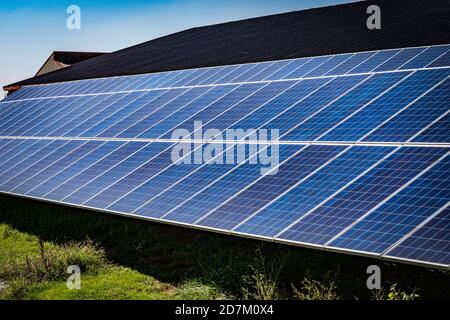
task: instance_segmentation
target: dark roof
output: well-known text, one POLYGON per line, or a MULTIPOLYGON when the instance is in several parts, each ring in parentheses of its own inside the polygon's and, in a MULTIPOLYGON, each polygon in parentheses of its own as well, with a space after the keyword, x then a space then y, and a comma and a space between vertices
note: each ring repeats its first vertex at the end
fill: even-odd
POLYGON ((379 0, 359 2, 274 15, 190 29, 101 56, 84 61, 63 69, 16 83, 10 86, 67 81, 81 79, 145 73, 170 70, 261 61, 348 52, 450 43, 450 0, 440 0, 427 1, 419 0, 379 0), (366 26, 366 9, 371 3, 381 6, 382 30, 368 30, 366 26))
MULTIPOLYGON (((57 69, 60 69, 82 61, 86 60, 102 55, 107 54, 103 52, 84 52, 62 51, 54 51, 37 71, 36 75, 39 75, 44 68, 52 70, 50 69, 53 68, 48 65, 54 63, 53 67, 57 66, 57 69)), ((49 71, 47 70, 43 73, 48 73, 49 71)))
POLYGON ((107 53, 101 52, 83 52, 63 51, 54 51, 53 53, 53 57, 55 61, 61 62, 65 64, 70 65, 99 56, 106 54, 107 53))

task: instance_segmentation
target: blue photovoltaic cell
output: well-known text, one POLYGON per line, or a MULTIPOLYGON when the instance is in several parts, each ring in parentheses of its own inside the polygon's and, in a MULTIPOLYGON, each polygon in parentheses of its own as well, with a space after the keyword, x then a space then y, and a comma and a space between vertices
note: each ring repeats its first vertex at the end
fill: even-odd
MULTIPOLYGON (((76 162, 83 158, 87 154, 95 150, 99 146, 106 143, 105 142, 93 141, 70 141, 55 152, 35 163, 22 173, 26 177, 22 183, 17 185, 12 191, 22 194, 25 194, 36 187, 41 185, 42 182, 49 183, 53 180, 46 180, 59 172, 58 169, 62 169, 66 166, 76 162)), ((38 195, 41 196, 46 195, 43 193, 38 195)))
MULTIPOLYGON (((178 125, 177 128, 184 129, 191 133, 194 132, 194 121, 201 121, 203 125, 207 125, 210 121, 221 115, 221 114, 237 105, 241 101, 247 97, 253 94, 266 85, 265 83, 254 83, 252 84, 247 84, 241 85, 227 94, 221 98, 217 100, 196 114, 195 117, 187 119, 178 125)), ((168 132, 161 137, 163 138, 171 138, 173 132, 168 132)))
POLYGON ((57 174, 78 161, 88 154, 94 151, 96 148, 105 144, 105 142, 93 141, 70 141, 63 147, 69 148, 67 153, 61 156, 58 153, 58 157, 54 156, 42 160, 43 162, 38 162, 36 164, 44 168, 27 181, 26 184, 20 187, 22 193, 36 197, 43 197, 50 191, 57 186, 59 182, 57 174))
POLYGON ((54 113, 63 108, 66 99, 59 99, 55 100, 51 100, 41 101, 36 105, 35 109, 24 114, 22 113, 20 116, 15 118, 11 123, 8 128, 1 132, 0 134, 4 135, 13 136, 22 135, 26 128, 32 128, 33 120, 40 119, 45 112, 49 110, 54 113))
POLYGON ((408 73, 388 73, 384 74, 377 74, 362 82, 348 93, 344 95, 334 102, 329 106, 315 115, 287 134, 284 139, 291 141, 311 141, 318 138, 347 117, 393 86, 396 83, 405 77, 408 73))
MULTIPOLYGON (((79 108, 80 104, 82 105, 86 99, 91 99, 91 97, 88 98, 84 97, 69 97, 61 100, 60 104, 51 108, 46 107, 41 114, 37 115, 32 119, 17 132, 24 136, 35 136, 37 133, 42 131, 49 123, 57 121, 72 110, 79 108)), ((46 136, 50 132, 44 131, 46 136)))
MULTIPOLYGON (((51 143, 54 140, 37 140, 15 139, 15 143, 10 143, 8 148, 3 151, 0 158, 0 181, 4 182, 6 178, 5 174, 13 167, 19 164, 26 159, 31 155, 39 150, 44 145, 51 143)), ((11 172, 12 176, 14 175, 14 171, 11 172)))
MULTIPOLYGON (((292 62, 291 60, 282 60, 284 61, 279 61, 275 62, 249 79, 247 80, 250 81, 260 81, 264 80, 279 71, 292 62)), ((277 78, 280 79, 282 78, 277 78)))
POLYGON ((18 186, 49 165, 50 165, 66 153, 71 151, 72 149, 68 141, 56 140, 58 141, 45 141, 44 143, 38 151, 27 155, 29 156, 23 159, 14 166, 2 174, 0 180, 2 183, 0 186, 1 190, 11 191, 18 186), (39 165, 35 164, 39 163, 39 165))
POLYGON ((201 96, 211 88, 208 87, 202 87, 198 88, 193 88, 183 93, 174 99, 165 104, 159 109, 153 109, 152 103, 149 104, 148 109, 148 115, 143 119, 139 121, 121 133, 116 136, 120 137, 131 137, 148 138, 149 136, 147 133, 150 129, 159 124, 159 122, 163 120, 167 117, 176 112, 187 104, 201 96))
POLYGON ((243 66, 241 65, 234 65, 230 66, 224 66, 224 67, 220 69, 220 71, 212 75, 208 78, 197 84, 201 85, 210 85, 216 83, 219 79, 223 78, 227 75, 233 72, 237 69, 238 69, 243 66))
POLYGON ((158 138, 163 136, 166 134, 172 134, 175 129, 183 127, 179 125, 191 118, 192 124, 196 119, 197 114, 222 97, 229 93, 237 87, 237 85, 226 85, 214 87, 196 99, 185 105, 180 109, 160 121, 157 125, 150 128, 144 133, 147 138, 158 138))
POLYGON ((49 120, 42 124, 34 128, 31 128, 29 134, 35 136, 61 136, 67 129, 66 125, 81 115, 88 110, 96 108, 100 103, 108 103, 112 97, 109 95, 101 95, 99 96, 84 96, 79 98, 76 102, 76 107, 71 107, 70 109, 58 116, 52 115, 49 120))
MULTIPOLYGON (((170 202, 161 202, 161 206, 155 206, 155 209, 149 210, 144 205, 151 200, 156 198, 155 202, 158 202, 159 196, 161 192, 171 193, 171 188, 184 185, 189 175, 195 173, 192 177, 195 181, 194 188, 199 188, 201 183, 206 183, 206 179, 213 179, 217 176, 224 173, 232 167, 229 165, 209 165, 203 171, 210 169, 206 175, 197 171, 202 165, 193 163, 181 165, 173 165, 167 166, 164 170, 145 181, 134 190, 114 203, 111 207, 111 209, 119 211, 136 213, 148 217, 158 217, 166 213, 168 209, 174 207, 176 198, 172 198, 170 202)), ((193 188, 188 188, 175 195, 180 198, 188 193, 193 192, 193 188)))
POLYGON ((450 129, 450 115, 447 114, 441 118, 435 123, 428 128, 417 136, 417 137, 413 139, 413 142, 426 142, 445 143, 449 143, 450 139, 449 135, 450 129))
POLYGON ((0 159, 0 181, 5 181, 5 174, 8 170, 22 161, 38 150, 43 146, 41 145, 47 144, 51 142, 51 140, 46 140, 42 141, 38 140, 17 140, 13 145, 12 143, 11 149, 4 151, 0 159))
MULTIPOLYGON (((102 89, 108 87, 109 83, 110 83, 114 80, 110 78, 100 78, 102 79, 97 79, 97 81, 92 85, 88 88, 86 89, 85 93, 88 94, 92 94, 104 92, 102 89)), ((143 77, 147 76, 148 75, 144 75, 143 77)), ((82 94, 81 91, 80 94, 82 94)))
POLYGON ((324 136, 319 139, 322 141, 357 141, 363 138, 378 126, 412 102, 448 76, 449 70, 426 70, 418 71, 364 108, 359 112, 351 117, 346 121, 340 124, 324 136))
POLYGON ((443 55, 425 67, 439 67, 450 66, 450 50, 443 55))
POLYGON ((141 83, 136 84, 134 90, 139 90, 157 88, 158 84, 164 82, 164 79, 166 79, 166 83, 169 79, 168 78, 170 73, 166 72, 167 73, 161 73, 150 75, 146 75, 151 77, 145 77, 143 78, 141 83))
POLYGON ((47 105, 51 105, 55 101, 52 99, 47 99, 43 100, 39 100, 28 102, 23 103, 24 105, 15 108, 10 112, 2 117, 2 122, 0 126, 0 135, 6 135, 14 130, 16 125, 20 122, 21 117, 25 117, 29 113, 36 114, 39 110, 47 105))
POLYGON ((401 50, 386 50, 384 51, 380 51, 376 53, 368 59, 359 65, 349 71, 348 74, 361 73, 370 72, 377 67, 386 61, 391 58, 401 50))
POLYGON ((135 100, 130 102, 121 109, 119 108, 114 112, 108 116, 104 115, 103 119, 89 129, 82 133, 81 136, 88 137, 97 137, 102 136, 101 133, 131 114, 142 108, 145 108, 146 105, 160 96, 166 91, 162 90, 153 90, 155 91, 150 91, 140 96, 135 100))
POLYGON ((309 117, 322 108, 325 107, 334 100, 355 86, 366 78, 366 76, 351 76, 347 77, 342 77, 336 78, 300 102, 296 106, 273 118, 264 128, 275 128, 279 129, 281 139, 291 130, 295 128, 309 117))
POLYGON ((24 104, 24 101, 20 101, 16 102, 14 101, 10 102, 0 101, 0 122, 2 122, 5 115, 6 115, 13 111, 16 107, 20 107, 20 105, 24 104))
POLYGON ((443 210, 422 226, 415 231, 386 254, 386 256, 408 259, 418 261, 442 264, 447 266, 450 265, 450 209, 447 208, 443 210))
POLYGON ((80 185, 78 189, 63 199, 63 201, 80 205, 84 203, 97 194, 112 184, 116 182, 128 174, 133 170, 141 166, 162 151, 168 147, 165 143, 157 143, 159 144, 150 143, 136 142, 138 149, 137 151, 122 159, 118 164, 103 172, 98 176, 82 185, 80 185))
POLYGON ((51 131, 51 136, 74 136, 81 133, 87 129, 85 125, 85 121, 89 119, 95 119, 94 116, 99 112, 108 108, 113 104, 117 103, 118 100, 124 99, 127 94, 119 93, 114 95, 99 96, 100 102, 99 99, 84 105, 88 108, 79 109, 81 110, 75 109, 77 111, 66 123, 58 122, 59 126, 52 133, 51 131))
POLYGON ((395 70, 402 67, 402 65, 403 65, 408 62, 419 54, 426 49, 424 48, 406 48, 408 49, 403 49, 403 50, 381 65, 373 70, 375 72, 384 71, 395 70))
POLYGON ((244 64, 234 69, 230 72, 226 74, 222 77, 218 79, 214 82, 212 83, 229 83, 235 78, 247 72, 254 67, 255 67, 255 64, 244 64))
MULTIPOLYGON (((265 167, 261 165, 249 164, 250 160, 258 160, 259 155, 265 155, 265 152, 271 151, 261 144, 259 154, 248 154, 245 158, 247 163, 240 165, 228 166, 228 169, 223 172, 219 176, 214 174, 215 170, 214 166, 207 165, 199 169, 196 174, 185 179, 179 184, 160 195, 135 212, 146 214, 153 216, 162 217, 167 220, 189 223, 193 223, 209 211, 215 208, 224 202, 230 197, 259 178, 261 178, 261 168, 265 167), (194 176, 204 176, 204 181, 197 181, 198 177, 194 176)), ((302 146, 293 146, 281 145, 279 148, 279 157, 281 162, 284 161, 302 148, 302 146)), ((237 151, 239 146, 229 145, 225 152, 233 151, 237 151)))
MULTIPOLYGON (((137 151, 141 147, 139 143, 130 142, 123 145, 123 143, 115 143, 111 142, 100 147, 94 152, 90 153, 88 159, 92 159, 96 158, 99 160, 88 167, 86 160, 78 162, 70 168, 69 163, 74 162, 66 157, 62 159, 51 168, 53 172, 61 172, 57 175, 54 175, 50 181, 46 180, 43 186, 34 189, 27 194, 32 195, 44 194, 46 198, 56 199, 61 200, 74 192, 87 182, 91 181, 121 161, 129 155, 137 151), (78 163, 83 163, 84 167, 77 167, 78 163), (51 197, 57 193, 59 198, 51 197), (74 173, 73 177, 69 177, 70 172, 74 173), (52 168, 56 166, 60 169, 52 168), (67 179, 62 179, 65 175, 67 179), (47 195, 51 190, 51 194, 47 195), (102 159, 102 153, 104 156, 102 159)), ((43 174, 52 174, 49 172, 43 174)))
POLYGON ((366 174, 348 186, 312 212, 298 223, 294 225, 277 237, 297 242, 305 238, 309 243, 324 244, 355 221, 388 197, 397 190, 442 156, 446 152, 444 148, 428 148, 403 148, 396 152, 387 159, 377 165, 366 174), (303 233, 306 228, 310 232, 307 234, 303 233))
MULTIPOLYGON (((448 173, 450 169, 450 158, 446 157, 442 161, 434 163, 429 170, 424 173, 409 185, 366 216, 338 238, 329 244, 330 246, 377 253, 382 253, 389 248, 409 232, 431 215, 450 201, 450 177, 448 173)), ((437 154, 447 153, 447 150, 439 150, 437 154)))
MULTIPOLYGON (((265 89, 258 90, 253 94, 242 100, 238 104, 232 105, 227 111, 223 110, 224 112, 217 117, 208 122, 203 123, 203 130, 207 130, 208 128, 219 129, 235 122, 234 119, 237 115, 238 118, 241 114, 250 112, 252 108, 257 109, 259 105, 263 103, 269 99, 275 94, 276 94, 276 90, 263 90, 265 89)), ((191 121, 204 121, 200 118, 194 117, 191 121)), ((141 138, 150 137, 144 133, 139 136, 141 138)), ((274 86, 279 90, 282 90, 283 85, 274 86)), ((192 124, 188 127, 192 127, 193 122, 192 124)), ((179 128, 183 128, 181 125, 179 128)))
POLYGON ((264 176, 263 178, 242 192, 237 196, 229 200, 222 205, 206 215, 195 224, 198 225, 223 229, 231 229, 258 209, 264 206, 312 172, 341 151, 346 148, 342 146, 322 146, 310 146, 299 153, 288 161, 280 165, 277 174, 264 176))
POLYGON ((6 102, 1 102, 0 106, 1 105, 3 106, 10 105, 14 105, 14 107, 12 108, 8 108, 7 111, 2 114, 0 118, 1 120, 0 126, 0 130, 1 130, 7 127, 7 122, 13 120, 13 118, 22 113, 26 112, 26 110, 32 110, 33 106, 36 105, 37 101, 29 100, 31 101, 6 102))
MULTIPOLYGON (((233 230, 243 233, 273 237, 330 196, 384 157, 389 152, 393 150, 393 147, 358 147, 352 147, 332 161, 321 170, 310 177, 285 194, 279 199, 257 213, 247 221, 233 230)), ((313 236, 317 233, 308 231, 307 224, 302 231, 304 242, 308 235, 313 236)), ((312 229, 315 225, 308 226, 312 229)))
MULTIPOLYGON (((49 199, 56 200, 60 200, 68 195, 63 188, 57 188, 78 174, 85 169, 97 163, 109 155, 115 150, 123 146, 127 142, 113 141, 104 143, 90 152, 85 154, 78 160, 65 168, 61 171, 56 173, 52 178, 40 186, 47 187, 47 193, 42 197, 49 199)), ((54 172, 53 167, 50 171, 54 172)), ((64 161, 64 157, 63 159, 60 161, 64 161)))
POLYGON ((159 150, 159 146, 155 145, 156 153, 143 164, 138 167, 129 168, 129 173, 117 181, 109 184, 99 193, 84 203, 85 205, 97 208, 105 208, 109 206, 119 199, 135 189, 135 188, 149 179, 154 175, 158 174, 165 168, 171 165, 172 144, 165 144, 166 149, 163 151, 159 150))
POLYGON ((255 66, 247 71, 241 74, 237 77, 232 79, 230 82, 235 83, 250 81, 248 80, 261 72, 262 72, 270 66, 274 62, 265 62, 261 63, 255 64, 255 66))
POLYGON ((362 53, 357 53, 352 56, 348 59, 346 60, 342 63, 336 66, 325 74, 326 76, 333 75, 342 75, 347 73, 354 68, 362 63, 369 58, 375 54, 375 52, 364 52, 362 53))
MULTIPOLYGON (((161 184, 168 184, 168 187, 162 196, 168 199, 167 203, 161 202, 162 206, 158 206, 152 210, 144 209, 148 216, 154 217, 165 213, 163 205, 167 208, 176 205, 176 201, 181 201, 196 190, 224 174, 234 166, 232 165, 207 163, 201 166, 193 164, 193 154, 189 154, 186 158, 188 162, 187 164, 176 164, 169 162, 168 166, 155 175, 144 181, 142 185, 137 185, 135 190, 113 204, 109 209, 117 211, 132 212, 151 199, 157 196, 161 189, 161 184), (195 171, 194 176, 189 174, 195 171)), ((205 152, 208 145, 198 148, 194 145, 190 145, 195 155, 195 149, 205 152)))
POLYGON ((285 81, 283 82, 277 82, 268 84, 261 89, 241 101, 230 109, 224 112, 214 119, 203 125, 203 130, 212 129, 224 130, 228 128, 241 128, 239 127, 235 127, 236 122, 246 116, 252 116, 253 113, 259 112, 259 108, 275 98, 277 96, 291 87, 296 81, 285 81))
POLYGON ((180 94, 186 90, 184 89, 176 89, 172 90, 165 91, 160 95, 156 98, 147 95, 141 97, 142 99, 140 107, 135 110, 130 110, 130 112, 125 114, 124 113, 125 117, 118 119, 109 127, 105 127, 103 131, 97 134, 98 137, 115 137, 127 130, 141 121, 145 121, 146 117, 152 114, 152 112, 161 108, 180 94), (150 100, 145 99, 149 96, 150 100))
POLYGON ((414 58, 407 63, 401 67, 401 69, 405 69, 422 68, 428 65, 449 50, 449 46, 435 46, 426 49, 414 58))
POLYGON ((402 112, 390 121, 380 127, 364 139, 364 141, 407 141, 414 135, 430 124, 449 109, 450 93, 450 79, 447 80, 402 112))
POLYGON ((308 79, 297 82, 296 84, 268 103, 259 108, 257 112, 251 114, 251 116, 245 116, 235 124, 234 128, 239 128, 245 130, 260 128, 268 129, 267 123, 278 115, 281 114, 291 108, 297 107, 295 106, 304 100, 309 94, 313 93, 331 79, 308 79))
MULTIPOLYGON (((13 146, 21 142, 23 140, 15 139, 0 139, 0 154, 3 155, 6 151, 10 150, 13 146)), ((4 159, 1 159, 0 162, 1 163, 4 159)))
MULTIPOLYGON (((191 77, 188 73, 185 77, 187 81, 184 85, 187 86, 195 86, 199 84, 201 82, 207 79, 213 75, 219 72, 222 68, 211 68, 205 69, 202 73, 195 77, 191 77)), ((172 86, 171 85, 170 81, 169 81, 162 86, 168 87, 172 86)))
POLYGON ((83 136, 84 132, 85 132, 89 129, 114 113, 126 107, 131 103, 140 97, 145 93, 143 92, 132 92, 127 95, 118 101, 114 101, 112 104, 100 107, 97 106, 92 112, 87 112, 83 114, 82 121, 73 122, 68 124, 71 128, 65 135, 67 136, 74 137, 83 136))
POLYGON ((342 55, 337 55, 332 57, 313 70, 305 74, 304 77, 317 77, 325 75, 327 73, 337 66, 338 66, 346 61, 352 56, 355 54, 340 54, 342 55))
POLYGON ((299 59, 291 60, 290 63, 281 68, 266 78, 265 80, 278 80, 282 79, 286 76, 291 73, 298 68, 308 62, 311 58, 302 58, 304 59, 299 59))
POLYGON ((283 78, 284 79, 297 79, 302 77, 307 73, 308 73, 319 66, 323 63, 331 58, 331 56, 325 56, 323 57, 316 57, 311 59, 305 63, 301 65, 283 78))
POLYGON ((187 73, 180 71, 178 73, 178 77, 177 75, 175 79, 173 78, 168 81, 157 86, 159 87, 166 87, 166 88, 170 86, 173 87, 179 87, 186 86, 189 82, 207 72, 210 68, 201 68, 203 69, 190 70, 189 69, 187 73))

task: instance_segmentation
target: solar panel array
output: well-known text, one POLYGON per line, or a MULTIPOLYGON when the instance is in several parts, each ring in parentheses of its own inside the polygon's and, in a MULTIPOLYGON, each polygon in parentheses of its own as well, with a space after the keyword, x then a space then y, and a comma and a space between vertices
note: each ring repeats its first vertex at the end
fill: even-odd
MULTIPOLYGON (((314 248, 358 254, 443 268, 450 268, 450 216, 449 149, 450 45, 441 45, 336 55, 87 80, 24 87, 0 103, 0 192, 117 214, 314 248), (259 167, 251 163, 250 154, 244 163, 232 164, 209 163, 174 164, 171 157, 173 148, 179 141, 172 140, 172 132, 179 127, 195 133, 194 121, 202 121, 204 130, 237 128, 252 131, 261 128, 275 128, 281 130, 278 145, 280 161, 274 175, 261 175, 259 167)), ((235 141, 215 141, 225 143, 225 149, 215 159, 228 152, 236 152, 238 145, 235 141)), ((260 155, 270 146, 261 141, 260 155)), ((207 143, 196 148, 209 147, 207 143)))

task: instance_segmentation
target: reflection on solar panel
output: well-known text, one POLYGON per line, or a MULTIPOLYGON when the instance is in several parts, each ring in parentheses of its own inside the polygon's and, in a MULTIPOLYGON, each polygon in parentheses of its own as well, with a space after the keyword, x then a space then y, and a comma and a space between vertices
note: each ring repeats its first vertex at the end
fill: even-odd
POLYGON ((450 192, 449 157, 450 45, 346 54, 98 79, 24 87, 0 103, 0 192, 117 214, 290 244, 446 268, 450 267, 450 192), (224 148, 214 152, 211 162, 173 163, 173 152, 180 141, 171 137, 175 129, 184 129, 184 142, 195 142, 186 159, 220 144, 224 148), (274 174, 263 175, 251 160, 267 156, 269 147, 277 147, 278 161, 271 170, 274 174), (257 153, 244 152, 241 162, 216 161, 227 154, 236 159, 243 140, 250 140, 257 153), (256 130, 279 129, 279 140, 272 144, 254 139, 256 130), (215 130, 215 141, 190 141, 201 131, 215 130), (222 138, 229 129, 242 129, 241 141, 222 138))

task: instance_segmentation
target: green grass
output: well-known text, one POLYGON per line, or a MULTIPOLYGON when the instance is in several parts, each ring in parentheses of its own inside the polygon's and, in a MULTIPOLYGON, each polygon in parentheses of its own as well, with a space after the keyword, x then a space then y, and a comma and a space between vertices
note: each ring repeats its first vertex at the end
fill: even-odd
POLYGON ((0 299, 35 299, 54 300, 117 299, 138 300, 153 299, 223 299, 228 297, 219 291, 217 287, 207 285, 194 281, 184 282, 179 288, 169 284, 161 282, 152 277, 128 268, 111 264, 105 257, 105 252, 99 248, 91 241, 86 241, 78 243, 71 242, 61 245, 41 241, 38 237, 21 232, 5 224, 0 224, 0 280, 6 284, 6 288, 0 291, 0 299), (81 283, 81 290, 68 290, 66 280, 69 275, 65 272, 68 265, 79 265, 82 272, 81 283))
MULTIPOLYGON (((378 260, 301 248, 223 235, 114 216, 5 196, 0 196, 0 223, 12 226, 5 232, 10 235, 2 238, 6 226, 0 226, 0 265, 23 262, 27 255, 39 255, 39 240, 43 240, 49 248, 53 248, 60 254, 78 246, 86 246, 104 254, 101 264, 89 269, 90 262, 85 267, 82 280, 82 290, 66 290, 64 281, 60 279, 35 282, 25 294, 25 298, 104 299, 182 299, 266 298, 291 299, 314 296, 308 290, 318 290, 338 299, 374 299, 374 293, 366 288, 366 267, 372 264, 380 265, 382 272, 383 287, 387 290, 396 282, 399 291, 412 292, 415 288, 422 299, 449 299, 450 277, 448 273, 409 265, 389 263, 378 260), (333 283, 333 293, 329 294, 325 285, 333 283), (312 285, 312 289, 304 288, 308 283, 312 285)), ((23 294, 19 280, 16 292, 23 294)), ((80 263, 80 255, 76 254, 70 259, 77 259, 80 263)))
POLYGON ((177 290, 169 285, 161 283, 150 277, 129 269, 121 267, 114 267, 106 269, 102 269, 96 274, 89 274, 82 277, 81 290, 68 290, 65 282, 53 282, 34 285, 25 298, 32 299, 44 299, 48 300, 57 299, 65 300, 92 299, 125 299, 129 300, 140 299, 159 299, 159 300, 176 298, 177 290))

